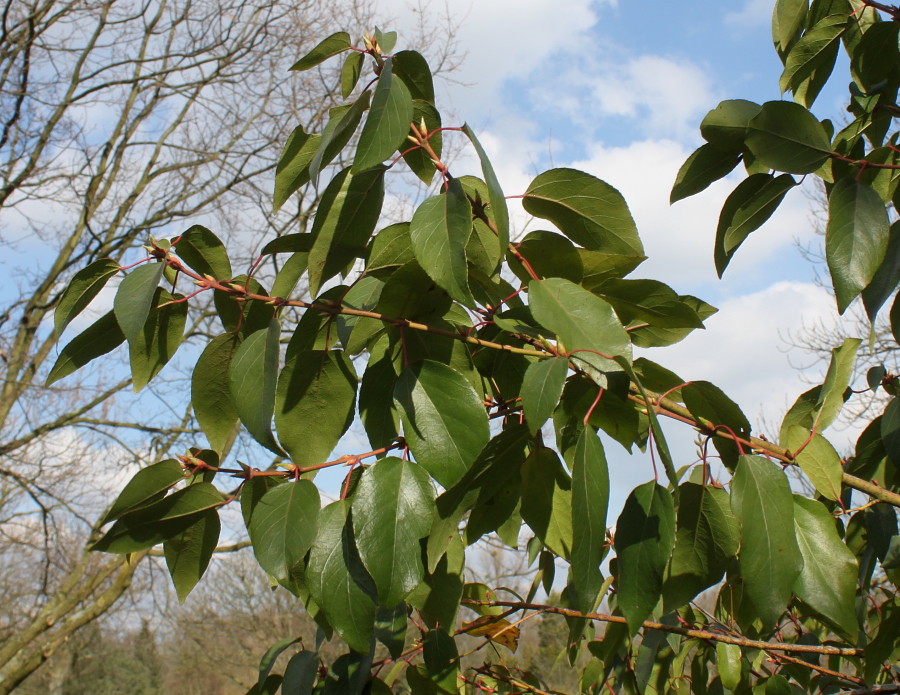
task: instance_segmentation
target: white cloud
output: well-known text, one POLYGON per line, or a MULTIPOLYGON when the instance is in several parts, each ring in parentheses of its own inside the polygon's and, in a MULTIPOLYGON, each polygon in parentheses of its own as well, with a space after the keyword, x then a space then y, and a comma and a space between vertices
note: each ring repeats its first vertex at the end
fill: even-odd
POLYGON ((772 15, 772 4, 771 0, 746 0, 743 6, 740 10, 727 14, 725 20, 728 24, 739 27, 757 26, 769 22, 772 15))

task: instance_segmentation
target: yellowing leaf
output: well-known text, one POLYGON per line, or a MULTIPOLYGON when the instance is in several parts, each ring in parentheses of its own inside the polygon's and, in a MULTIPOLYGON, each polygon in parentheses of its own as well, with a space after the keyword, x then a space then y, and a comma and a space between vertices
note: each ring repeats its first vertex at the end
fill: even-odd
POLYGON ((473 621, 464 623, 463 627, 467 634, 474 636, 483 636, 506 647, 515 653, 520 635, 520 629, 506 620, 492 616, 482 616, 473 621))

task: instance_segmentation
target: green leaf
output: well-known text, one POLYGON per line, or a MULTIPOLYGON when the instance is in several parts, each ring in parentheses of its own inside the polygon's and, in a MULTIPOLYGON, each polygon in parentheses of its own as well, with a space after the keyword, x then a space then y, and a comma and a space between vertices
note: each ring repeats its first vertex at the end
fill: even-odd
POLYGON ((749 121, 745 144, 761 164, 775 170, 795 174, 809 174, 817 170, 828 158, 831 152, 829 137, 821 123, 803 106, 790 102, 773 101, 763 104, 761 111, 749 121))
POLYGON ((878 312, 900 283, 900 222, 895 222, 890 226, 888 244, 884 261, 869 284, 861 293, 867 316, 870 322, 874 322, 878 312))
POLYGON ((459 691, 459 655, 454 637, 441 630, 431 630, 426 632, 422 641, 423 645, 423 660, 436 693, 440 694, 457 695, 459 691))
POLYGON ((308 177, 317 185, 319 175, 322 169, 336 157, 353 137, 365 111, 369 108, 370 98, 370 92, 365 90, 354 103, 342 105, 329 110, 329 120, 319 140, 316 151, 313 155, 308 168, 308 177))
POLYGON ((724 177, 734 169, 741 160, 740 152, 724 150, 712 144, 704 144, 690 155, 678 172, 670 196, 670 204, 691 196, 703 191, 712 183, 724 177))
POLYGON ((636 322, 644 322, 662 328, 703 328, 702 320, 695 309, 686 302, 669 286, 656 280, 640 279, 620 279, 612 278, 598 286, 592 291, 611 304, 624 325, 636 322))
POLYGON ((744 144, 750 121, 759 114, 762 108, 759 104, 750 101, 739 99, 723 101, 713 110, 707 113, 700 125, 700 132, 704 139, 723 150, 739 152, 744 149, 744 144))
POLYGON ((319 661, 316 653, 304 650, 297 653, 292 656, 285 668, 282 685, 282 694, 287 695, 309 695, 313 692, 313 688, 318 674, 319 661))
POLYGON ((394 399, 400 412, 407 443, 417 462, 423 466, 436 481, 447 489, 459 481, 475 460, 490 438, 487 415, 481 399, 463 375, 446 365, 430 360, 425 360, 404 370, 397 381, 394 393, 394 399))
POLYGON ((773 214, 789 191, 798 184, 791 175, 785 174, 776 177, 770 174, 758 173, 750 176, 739 184, 726 200, 721 211, 717 228, 714 256, 717 273, 721 277, 736 251, 751 233, 763 225, 773 214))
POLYGON ((143 329, 136 339, 129 342, 129 353, 133 387, 135 392, 139 391, 160 371, 176 352, 182 341, 187 317, 187 303, 182 301, 173 305, 167 302, 183 299, 182 295, 171 295, 161 288, 157 288, 153 304, 143 329))
POLYGON ((444 553, 439 556, 431 569, 427 571, 423 581, 407 599, 407 603, 420 611, 427 625, 431 627, 439 626, 448 632, 454 629, 464 584, 465 548, 458 533, 454 533, 443 546, 444 553))
POLYGON ((521 510, 522 518, 547 548, 560 557, 567 559, 572 559, 573 539, 572 482, 554 450, 544 447, 535 447, 522 466, 522 497, 521 510))
POLYGON ((817 431, 821 432, 833 423, 844 404, 846 391, 852 377, 858 349, 862 341, 855 338, 846 338, 840 347, 833 349, 830 363, 816 406, 817 412, 814 425, 817 431))
POLYGON ((385 57, 372 100, 372 105, 361 134, 352 166, 352 172, 355 174, 378 165, 391 156, 406 140, 413 114, 412 98, 409 90, 401 79, 394 79, 392 72, 393 59, 385 57))
POLYGON ((279 455, 284 454, 273 436, 271 428, 278 371, 280 326, 274 318, 267 329, 254 332, 237 347, 229 367, 229 383, 231 395, 240 420, 258 443, 279 455))
POLYGON ((549 278, 541 281, 532 281, 529 285, 529 308, 536 321, 545 328, 555 333, 563 344, 567 355, 578 362, 589 365, 601 371, 620 371, 621 367, 613 361, 615 357, 622 357, 631 362, 631 341, 610 304, 570 281, 560 278, 549 278))
MULTIPOLYGON (((788 53, 783 72, 779 81, 779 86, 782 92, 793 91, 796 95, 801 84, 810 78, 815 71, 825 67, 828 74, 834 63, 839 46, 839 40, 848 22, 848 15, 834 14, 823 19, 801 37, 788 53)), ((812 104, 815 94, 807 94, 807 98, 801 102, 807 108, 812 104)))
POLYGON ((99 524, 104 525, 116 519, 128 511, 157 499, 159 495, 184 478, 184 472, 180 463, 174 459, 168 459, 151 465, 138 471, 126 485, 113 504, 104 516, 99 524))
POLYGON ((630 634, 635 634, 642 623, 652 612, 661 596, 665 566, 675 542, 675 512, 672 497, 668 491, 652 481, 634 489, 629 495, 617 522, 614 542, 617 555, 618 577, 618 605, 626 619, 630 634))
POLYGON ((814 486, 817 492, 826 498, 835 501, 840 499, 843 469, 841 463, 841 457, 831 444, 825 438, 818 434, 813 437, 808 429, 799 425, 790 425, 786 431, 787 440, 782 444, 793 452, 805 444, 804 449, 795 455, 796 461, 814 486))
POLYGON ((349 169, 342 170, 329 184, 323 193, 317 209, 311 232, 314 239, 308 258, 310 292, 314 295, 318 294, 323 283, 346 268, 351 261, 364 255, 366 247, 380 215, 384 199, 384 168, 379 167, 354 176, 349 169))
POLYGON ((578 611, 587 612, 592 610, 603 582, 600 564, 606 552, 606 525, 610 491, 609 470, 600 438, 586 427, 580 435, 575 451, 572 473, 572 526, 573 530, 570 585, 574 590, 574 604, 578 611))
POLYGON ((320 64, 329 58, 342 52, 351 47, 350 35, 345 32, 338 32, 329 36, 316 45, 313 49, 294 64, 290 69, 293 71, 303 71, 308 70, 320 64))
MULTIPOLYGON (((339 338, 346 352, 351 355, 357 355, 364 351, 373 337, 384 331, 385 324, 381 321, 376 319, 345 314, 339 314, 334 318, 339 338)), ((346 308, 364 311, 374 311, 377 306, 385 282, 371 275, 362 275, 344 295, 341 301, 341 306, 346 308)))
POLYGON ((420 540, 428 535, 431 528, 434 505, 434 490, 428 475, 420 465, 395 458, 385 458, 364 471, 353 497, 353 522, 356 541, 360 556, 376 585, 380 602, 384 605, 397 605, 421 582, 424 575, 421 552, 420 540))
POLYGON ((54 316, 54 331, 57 338, 69 323, 88 306, 119 268, 119 264, 110 259, 100 259, 80 270, 74 275, 61 294, 54 316))
POLYGON ((521 395, 524 414, 530 430, 534 434, 538 432, 552 413, 560 399, 568 370, 568 362, 566 358, 559 357, 538 361, 530 364, 522 382, 521 395))
POLYGON ((381 53, 390 53, 396 44, 398 35, 396 31, 384 32, 376 26, 374 33, 376 44, 381 53))
POLYGON ((257 687, 261 687, 266 681, 278 657, 290 646, 300 641, 300 638, 289 638, 282 639, 267 649, 260 661, 259 668, 259 674, 257 683, 257 687))
POLYGON ((493 167, 483 147, 474 132, 468 124, 463 124, 462 130, 469 138, 478 155, 481 165, 484 178, 488 188, 489 196, 488 202, 495 221, 501 251, 505 252, 509 242, 509 215, 505 198, 493 167))
POLYGON ((732 482, 731 499, 732 509, 742 525, 742 544, 739 561, 745 592, 764 625, 769 628, 775 624, 787 606, 793 585, 804 566, 794 529, 793 503, 789 483, 782 469, 764 457, 752 455, 740 456, 732 482))
POLYGON ((893 397, 886 407, 882 416, 880 429, 881 435, 881 440, 888 457, 895 465, 900 465, 900 399, 893 397))
MULTIPOLYGON (((441 115, 431 103, 420 99, 413 99, 413 121, 421 131, 423 120, 425 131, 430 134, 429 143, 432 150, 437 157, 441 156, 443 141, 441 129, 442 125, 441 115)), ((415 175, 427 185, 431 184, 437 169, 431 155, 422 148, 412 147, 410 142, 410 146, 404 145, 399 148, 403 151, 403 159, 415 175)), ((413 135, 411 128, 409 135, 413 135)))
MULTIPOLYGON (((809 0, 776 0, 772 21, 772 36, 774 44, 781 54, 786 52, 797 35, 802 30, 807 15, 809 0)), ((725 685, 731 690, 735 687, 725 685)))
POLYGON ((366 266, 366 272, 371 273, 378 270, 402 266, 415 258, 409 233, 410 223, 404 222, 391 225, 378 232, 371 241, 369 254, 366 266))
POLYGON ((553 222, 566 236, 587 249, 610 254, 643 259, 644 253, 634 221, 621 194, 610 185, 582 171, 560 168, 547 171, 541 174, 531 182, 523 199, 523 206, 528 213, 553 222))
POLYGON ((108 353, 125 341, 125 337, 120 328, 113 311, 110 311, 74 338, 61 350, 53 367, 47 377, 45 385, 48 386, 65 377, 96 358, 108 353))
POLYGON ((369 590, 362 587, 371 582, 359 559, 353 538, 352 527, 348 519, 350 508, 349 501, 339 500, 321 509, 319 517, 318 532, 311 549, 306 571, 306 577, 311 597, 324 612, 328 621, 352 649, 360 653, 368 653, 371 644, 376 606, 369 590))
MULTIPOLYGON (((524 258, 539 277, 562 277, 577 284, 581 282, 584 276, 584 267, 580 253, 583 249, 576 248, 569 239, 559 234, 547 231, 538 230, 528 233, 517 245, 519 255, 524 258)), ((507 258, 510 269, 526 284, 532 280, 531 276, 517 257, 508 253, 507 258)))
POLYGON ((207 228, 200 225, 194 225, 181 235, 175 244, 175 249, 179 257, 190 267, 202 275, 208 275, 220 280, 229 280, 232 276, 232 270, 225 246, 219 238, 207 228))
POLYGON ((176 491, 162 499, 121 515, 106 534, 89 547, 93 550, 117 553, 133 553, 153 546, 176 536, 182 532, 196 520, 198 514, 222 505, 224 498, 212 484, 201 482, 176 491))
POLYGON ((289 136, 276 168, 273 204, 273 209, 276 213, 295 191, 310 181, 310 165, 319 149, 323 136, 316 134, 308 134, 304 131, 303 126, 297 126, 289 136))
POLYGON ((728 644, 719 641, 716 645, 716 662, 717 670, 723 686, 730 690, 736 690, 740 683, 742 672, 742 653, 741 649, 738 645, 728 644))
MULTIPOLYGON (((247 300, 219 290, 214 290, 213 298, 215 307, 225 331, 236 333, 243 337, 249 336, 253 332, 268 328, 275 313, 275 306, 261 300, 247 300)), ((231 284, 246 288, 249 293, 270 296, 269 291, 254 278, 248 279, 246 275, 240 275, 232 279, 231 284)))
MULTIPOLYGON (((715 385, 706 381, 693 381, 682 388, 681 393, 686 406, 694 417, 707 422, 712 425, 730 429, 733 433, 746 440, 750 435, 750 423, 737 404, 715 385)), ((735 442, 720 438, 714 438, 713 443, 729 470, 735 466, 738 449, 735 442)))
POLYGON ((164 542, 164 553, 167 567, 174 584, 179 601, 183 604, 188 595, 206 571, 218 542, 221 526, 218 513, 214 508, 198 515, 196 519, 182 532, 164 542))
POLYGON ((386 352, 375 352, 387 348, 387 339, 382 339, 378 347, 372 348, 361 382, 359 392, 359 415, 370 443, 374 449, 385 447, 398 436, 400 424, 399 416, 393 400, 393 394, 398 375, 395 370, 390 354, 386 352))
POLYGON ((854 607, 855 603, 858 563, 853 553, 838 535, 834 520, 824 505, 814 500, 793 494, 793 508, 797 540, 803 561, 803 567, 793 586, 794 593, 820 615, 842 632, 855 645, 858 629, 854 607))
POLYGON ((418 52, 411 50, 403 50, 393 55, 392 64, 393 74, 405 84, 413 100, 422 100, 434 104, 434 91, 432 74, 425 58, 418 52))
POLYGON ((352 93, 358 82, 364 62, 364 54, 356 51, 351 51, 344 60, 341 71, 341 92, 342 98, 346 99, 352 93))
POLYGON ((256 559, 265 571, 281 583, 287 582, 290 578, 292 569, 302 561, 316 536, 320 502, 318 490, 314 484, 306 479, 274 486, 266 492, 254 506, 248 529, 256 559))
POLYGON ((215 338, 210 342, 198 358, 191 377, 191 401, 197 421, 206 436, 211 448, 221 454, 233 435, 239 418, 231 395, 228 376, 231 362, 238 344, 237 337, 230 333, 226 333, 215 338))
POLYGON ((278 381, 275 397, 275 422, 279 440, 295 464, 302 467, 324 462, 352 421, 356 397, 357 379, 354 369, 343 351, 332 350, 294 352, 287 360, 278 381))
POLYGON ((475 305, 468 282, 468 269, 465 248, 472 231, 472 213, 471 206, 458 180, 453 178, 443 194, 429 198, 420 205, 414 213, 410 227, 410 237, 416 260, 429 276, 453 298, 473 309, 475 305))
POLYGON ((665 612, 675 609, 692 600, 703 591, 721 581, 730 559, 736 556, 740 541, 740 527, 730 508, 729 496, 724 489, 688 482, 681 485, 675 544, 671 559, 666 569, 663 591, 665 612))
POLYGON ((165 267, 163 263, 152 262, 138 267, 127 274, 119 286, 114 301, 114 313, 124 336, 130 343, 138 340, 141 335, 152 306, 157 287, 162 277, 165 267))
POLYGON ((869 187, 850 178, 843 178, 834 185, 829 196, 828 219, 826 227, 825 248, 826 258, 834 287, 839 311, 843 313, 855 297, 871 282, 884 259, 887 248, 889 235, 889 221, 885 206, 876 192, 869 187))
POLYGON ((379 607, 375 619, 375 638, 384 645, 393 659, 399 659, 404 649, 407 631, 408 609, 406 603, 400 603, 392 608, 379 607))

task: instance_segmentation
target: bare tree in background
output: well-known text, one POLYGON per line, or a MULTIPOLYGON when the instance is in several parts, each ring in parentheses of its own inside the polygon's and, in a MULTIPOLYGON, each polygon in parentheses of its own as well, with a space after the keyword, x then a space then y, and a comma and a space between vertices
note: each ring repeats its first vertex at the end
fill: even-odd
MULTIPOLYGON (((250 252, 262 238, 298 230, 315 206, 315 199, 299 196, 276 216, 271 214, 272 175, 287 135, 297 125, 320 131, 328 117, 329 95, 338 92, 339 72, 325 69, 297 76, 286 72, 295 59, 311 47, 306 41, 345 27, 369 27, 368 6, 360 0, 337 3, 314 0, 7 0, 0 7, 0 270, 5 278, 0 288, 0 693, 9 693, 80 628, 112 608, 128 589, 145 554, 123 558, 91 555, 83 550, 107 495, 93 487, 98 470, 108 471, 111 487, 120 468, 157 460, 176 447, 196 444, 187 383, 172 366, 168 382, 132 396, 124 374, 94 371, 47 389, 42 384, 56 356, 51 323, 61 290, 77 270, 105 256, 123 264, 128 250, 151 236, 177 235, 193 222, 206 220, 223 236, 250 252), (164 404, 159 388, 178 393, 179 410, 164 404)), ((452 69, 452 32, 421 28, 442 69, 452 69)), ((188 327, 186 339, 205 335, 203 322, 188 327)))

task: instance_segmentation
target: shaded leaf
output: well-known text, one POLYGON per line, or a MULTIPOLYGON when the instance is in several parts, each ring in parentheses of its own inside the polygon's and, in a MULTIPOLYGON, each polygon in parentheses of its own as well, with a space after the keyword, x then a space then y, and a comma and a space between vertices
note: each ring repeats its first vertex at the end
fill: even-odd
POLYGON ((816 171, 828 158, 831 151, 829 138, 822 124, 805 108, 798 104, 782 101, 771 101, 763 104, 761 111, 749 121, 745 144, 761 164, 775 170, 795 174, 807 174, 816 171))
POLYGON ((220 280, 230 279, 232 275, 232 270, 225 246, 217 236, 207 228, 200 225, 193 225, 179 237, 175 245, 175 249, 179 257, 193 269, 202 275, 208 275, 220 280))
POLYGON ((137 472, 125 486, 103 518, 100 523, 104 525, 132 509, 157 499, 159 495, 184 478, 184 472, 180 463, 174 459, 168 459, 146 467, 137 472))
POLYGON ((140 337, 151 309, 158 284, 162 278, 165 267, 163 263, 155 262, 139 266, 127 274, 119 286, 114 301, 114 312, 122 332, 130 343, 135 341, 140 337))
POLYGON ((704 144, 692 153, 680 168, 670 194, 670 204, 696 194, 704 190, 712 183, 724 177, 734 169, 741 160, 739 151, 724 150, 712 144, 704 144))
POLYGON ((395 76, 404 82, 413 100, 421 100, 433 104, 435 96, 431 71, 425 58, 418 52, 411 50, 403 50, 394 54, 392 58, 392 69, 395 76))
POLYGON ((316 45, 313 49, 294 64, 290 69, 293 71, 303 71, 308 70, 320 64, 329 58, 346 50, 351 47, 350 36, 345 32, 337 32, 329 36, 316 45))
POLYGON ((372 105, 360 136, 351 170, 355 174, 376 166, 391 156, 406 139, 413 114, 412 96, 402 79, 395 79, 392 72, 393 59, 385 57, 372 100, 372 105))
POLYGON ((570 585, 574 591, 573 602, 578 611, 587 612, 592 610, 604 579, 600 571, 600 563, 606 553, 606 522, 610 491, 609 470, 600 438, 588 429, 583 429, 575 449, 572 473, 572 526, 573 530, 570 585))
POLYGON ((164 552, 166 563, 180 602, 184 603, 189 593, 205 573, 218 542, 221 526, 218 513, 214 508, 202 513, 182 532, 164 542, 164 552))
POLYGON ((356 541, 360 556, 376 585, 380 601, 384 605, 396 605, 419 584, 424 574, 419 540, 429 535, 434 507, 434 491, 428 475, 422 467, 411 462, 389 457, 382 460, 364 471, 353 497, 353 522, 356 541))
POLYGON ((487 415, 481 399, 463 375, 446 365, 430 360, 425 360, 404 370, 397 381, 394 393, 394 399, 400 412, 407 444, 418 462, 444 487, 448 488, 461 479, 490 438, 487 415))
POLYGON ((571 558, 573 540, 572 489, 572 482, 555 452, 547 447, 535 447, 522 466, 522 496, 521 513, 523 519, 545 546, 557 555, 567 559, 571 558))
POLYGON ((489 196, 488 202, 495 222, 501 251, 505 253, 509 240, 509 215, 505 198, 493 167, 483 147, 471 128, 468 124, 464 124, 461 129, 469 138, 479 157, 484 178, 488 188, 489 196))
POLYGON ((826 227, 825 253, 836 296, 839 312, 843 313, 855 297, 871 282, 882 263, 887 249, 889 234, 889 223, 886 209, 878 194, 868 186, 849 178, 842 178, 833 187, 829 196, 828 219, 826 227))
POLYGON ((522 382, 521 395, 525 417, 530 429, 533 434, 540 430, 543 425, 552 413, 560 399, 568 370, 568 359, 560 357, 532 362, 526 371, 522 382))
POLYGON ((272 320, 267 329, 254 332, 237 347, 229 367, 229 382, 231 395, 240 420, 257 442, 277 454, 283 453, 272 435, 271 426, 275 403, 275 395, 278 371, 280 326, 277 320, 272 320))
POLYGON ((813 484, 817 492, 826 498, 835 501, 840 499, 843 469, 841 463, 841 457, 831 444, 823 437, 817 434, 812 436, 809 430, 799 425, 790 425, 786 432, 787 437, 785 446, 792 451, 796 451, 800 446, 805 446, 800 452, 795 454, 795 459, 805 474, 813 484))
POLYGON ((67 325, 88 306, 119 268, 119 264, 110 259, 100 259, 92 263, 77 272, 67 284, 60 297, 54 315, 54 329, 56 336, 60 335, 67 325))
POLYGON ((273 209, 276 213, 295 191, 310 181, 310 165, 319 149, 322 141, 322 136, 318 134, 308 134, 304 131, 303 126, 297 126, 292 132, 288 138, 276 168, 273 202, 273 209))
POLYGON ((747 134, 750 121, 759 114, 762 108, 759 104, 741 99, 721 101, 716 108, 707 113, 700 125, 701 135, 710 143, 726 151, 740 151, 744 149, 744 142, 747 134))
POLYGON ((183 299, 182 295, 170 295, 167 291, 157 288, 154 298, 154 305, 149 313, 145 324, 139 335, 129 343, 129 354, 133 386, 135 393, 140 390, 160 371, 176 352, 182 341, 187 317, 187 302, 168 303, 183 299))
POLYGON ((344 61, 341 71, 341 95, 345 100, 352 93, 358 82, 364 62, 364 54, 356 51, 350 51, 344 61))
POLYGON ((120 328, 114 314, 111 310, 69 342, 60 352, 57 359, 47 377, 45 385, 49 386, 72 373, 89 362, 113 350, 125 341, 125 337, 120 328))
POLYGON ((302 561, 316 536, 320 501, 318 490, 314 484, 306 479, 275 486, 264 493, 254 506, 248 529, 255 557, 266 573, 283 583, 289 580, 293 568, 302 561))
POLYGON ((794 529, 793 503, 789 484, 782 469, 764 457, 752 455, 740 456, 732 482, 731 499, 732 508, 742 527, 742 543, 739 560, 744 589, 756 612, 767 628, 774 625, 787 606, 795 580, 800 574, 803 564, 794 529))
POLYGON ((852 376, 858 349, 862 341, 855 338, 846 338, 840 347, 833 349, 827 373, 816 403, 816 415, 814 425, 816 430, 820 432, 832 424, 839 413, 846 399, 846 391, 852 376))

